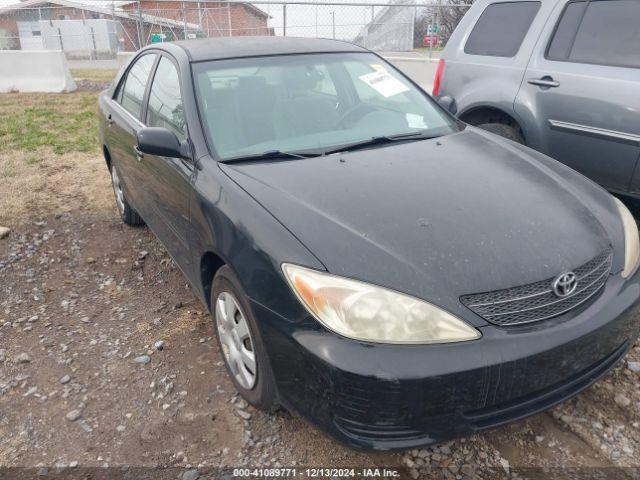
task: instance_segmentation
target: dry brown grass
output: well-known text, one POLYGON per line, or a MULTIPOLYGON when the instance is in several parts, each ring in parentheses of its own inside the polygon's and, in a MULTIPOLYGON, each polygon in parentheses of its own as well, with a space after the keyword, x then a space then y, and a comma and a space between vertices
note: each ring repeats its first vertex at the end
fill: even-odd
POLYGON ((107 83, 112 81, 115 77, 118 72, 118 69, 71 69, 71 73, 72 77, 76 80, 84 80, 94 82, 107 83))
POLYGON ((13 227, 22 223, 35 220, 43 216, 77 210, 85 210, 89 213, 102 216, 116 216, 116 211, 108 173, 101 155, 80 153, 71 153, 63 155, 56 155, 49 149, 41 149, 34 152, 17 151, 9 153, 0 153, 0 225, 13 227), (38 164, 33 164, 29 160, 35 156, 39 159, 38 164))
POLYGON ((98 215, 116 215, 108 173, 98 146, 95 115, 97 94, 89 92, 77 92, 70 94, 0 94, 0 195, 0 225, 15 226, 47 215, 82 209, 98 215))

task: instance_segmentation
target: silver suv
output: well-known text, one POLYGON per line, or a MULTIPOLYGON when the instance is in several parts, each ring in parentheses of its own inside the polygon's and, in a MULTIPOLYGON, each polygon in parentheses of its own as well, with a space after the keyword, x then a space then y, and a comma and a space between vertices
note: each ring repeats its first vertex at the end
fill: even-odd
POLYGON ((452 35, 443 53, 434 83, 434 97, 462 120, 529 146, 551 156, 588 176, 611 191, 640 196, 640 170, 637 166, 640 155, 640 0, 548 0, 526 1, 476 0, 452 35))

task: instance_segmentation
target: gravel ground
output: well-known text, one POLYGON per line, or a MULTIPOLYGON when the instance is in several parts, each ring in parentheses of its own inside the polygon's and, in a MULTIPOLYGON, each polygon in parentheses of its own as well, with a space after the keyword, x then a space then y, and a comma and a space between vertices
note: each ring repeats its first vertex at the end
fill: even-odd
MULTIPOLYGON (((113 478, 124 471, 135 472, 131 478, 166 478, 193 480, 203 473, 217 479, 223 467, 397 467, 405 478, 539 478, 630 477, 640 465, 640 347, 637 343, 625 360, 607 377, 581 395, 551 411, 484 434, 428 448, 399 453, 363 452, 347 449, 298 418, 282 410, 270 415, 255 410, 237 396, 221 361, 210 318, 160 244, 146 228, 134 229, 124 226, 117 216, 106 170, 99 155, 60 156, 39 165, 40 178, 55 178, 54 182, 21 185, 21 176, 11 177, 11 200, 0 178, 0 195, 14 216, 0 215, 0 256, 0 478, 18 478, 23 474, 46 478, 91 471, 90 478, 113 478), (29 205, 21 205, 20 191, 29 192, 29 205), (139 467, 164 470, 135 470, 139 467)), ((0 165, 14 159, 14 155, 0 154, 0 165)))

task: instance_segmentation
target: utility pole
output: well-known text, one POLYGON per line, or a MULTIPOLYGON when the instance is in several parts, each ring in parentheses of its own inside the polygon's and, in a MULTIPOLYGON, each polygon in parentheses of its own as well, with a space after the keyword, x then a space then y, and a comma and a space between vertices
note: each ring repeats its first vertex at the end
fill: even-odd
POLYGON ((113 32, 109 32, 109 34, 113 33, 113 40, 110 35, 109 44, 112 45, 112 40, 116 50, 117 52, 119 49, 119 44, 117 31, 117 27, 115 23, 115 7, 114 0, 111 0, 111 12, 112 24, 113 32))
POLYGON ((432 58, 433 52, 433 41, 435 33, 434 34, 435 28, 435 17, 433 14, 431 17, 430 25, 428 33, 429 43, 429 58, 432 58))
POLYGON ((186 41, 187 37, 187 24, 186 7, 185 2, 182 2, 183 25, 183 37, 186 41))
POLYGON ((287 7, 286 3, 283 3, 283 36, 286 37, 287 19, 287 7))
POLYGON ((331 12, 332 20, 332 37, 335 41, 336 36, 335 31, 335 11, 333 11, 331 12))
POLYGON ((137 30, 138 42, 138 47, 142 49, 142 33, 143 23, 142 19, 141 2, 142 1, 138 0, 137 4, 138 14, 137 30))

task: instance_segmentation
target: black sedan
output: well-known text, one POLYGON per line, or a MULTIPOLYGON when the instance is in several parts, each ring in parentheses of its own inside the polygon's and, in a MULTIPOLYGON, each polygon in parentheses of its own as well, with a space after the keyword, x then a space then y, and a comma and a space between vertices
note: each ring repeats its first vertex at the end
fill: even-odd
POLYGON ((201 40, 154 45, 139 51, 99 101, 100 139, 122 220, 132 226, 147 224, 165 246, 214 317, 220 348, 235 387, 248 402, 267 411, 282 404, 349 445, 376 449, 407 448, 464 435, 526 417, 573 396, 607 373, 624 355, 638 336, 637 304, 640 297, 638 232, 633 217, 621 202, 578 173, 535 151, 456 121, 416 85, 373 52, 337 41, 262 37, 201 40))

